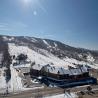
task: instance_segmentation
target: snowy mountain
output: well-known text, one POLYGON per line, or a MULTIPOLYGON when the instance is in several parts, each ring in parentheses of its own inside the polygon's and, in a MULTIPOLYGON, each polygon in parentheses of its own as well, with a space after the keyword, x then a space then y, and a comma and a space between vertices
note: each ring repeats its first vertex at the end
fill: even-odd
POLYGON ((27 55, 29 60, 36 63, 37 64, 51 64, 55 66, 62 66, 66 67, 70 65, 70 66, 74 66, 78 64, 86 64, 91 66, 98 67, 98 51, 93 51, 85 49, 72 47, 64 44, 58 41, 57 41, 46 39, 37 38, 33 37, 19 36, 20 37, 12 36, 0 36, 0 66, 10 66, 12 60, 11 57, 12 56, 14 55, 17 56, 22 53, 27 55))

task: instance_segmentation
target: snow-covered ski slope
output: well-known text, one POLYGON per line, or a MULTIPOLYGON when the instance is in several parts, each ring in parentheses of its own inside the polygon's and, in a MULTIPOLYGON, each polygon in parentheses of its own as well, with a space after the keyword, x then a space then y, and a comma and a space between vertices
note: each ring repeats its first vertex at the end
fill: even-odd
POLYGON ((51 64, 52 64, 56 66, 62 66, 67 67, 68 63, 66 64, 64 60, 58 58, 51 54, 47 52, 44 54, 48 55, 46 56, 34 51, 34 50, 31 49, 26 46, 18 46, 14 44, 10 44, 12 43, 8 44, 9 46, 9 51, 10 55, 14 55, 17 56, 22 53, 27 55, 29 60, 33 62, 36 62, 36 64, 42 64, 40 65, 44 64, 42 65, 51 64))
POLYGON ((88 63, 89 62, 79 61, 75 59, 66 57, 62 59, 61 59, 47 51, 43 49, 40 49, 40 51, 41 51, 46 55, 44 55, 39 52, 34 51, 36 50, 31 49, 27 46, 17 45, 14 43, 8 43, 9 49, 10 56, 11 55, 15 55, 16 57, 20 54, 23 53, 21 54, 26 54, 27 55, 29 60, 36 63, 37 64, 44 65, 49 64, 54 66, 68 68, 68 66, 70 66, 75 67, 76 65, 74 64, 88 65, 94 68, 96 68, 98 67, 94 65, 94 66, 88 63))

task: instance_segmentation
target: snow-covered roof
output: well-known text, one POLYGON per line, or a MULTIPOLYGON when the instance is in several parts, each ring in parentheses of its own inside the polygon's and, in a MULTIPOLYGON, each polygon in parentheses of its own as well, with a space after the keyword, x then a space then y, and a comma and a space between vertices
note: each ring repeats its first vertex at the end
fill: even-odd
POLYGON ((54 67, 51 66, 49 67, 47 67, 47 69, 50 73, 59 74, 57 73, 62 74, 69 74, 70 73, 68 69, 61 68, 53 66, 54 67))
POLYGON ((81 68, 82 72, 88 72, 87 68, 84 66, 82 67, 81 68))
POLYGON ((30 68, 24 67, 20 68, 15 69, 18 70, 22 72, 23 73, 29 73, 30 72, 30 68))
POLYGON ((13 67, 16 68, 22 68, 27 67, 28 68, 29 67, 30 69, 30 63, 26 64, 16 64, 18 65, 13 67))
POLYGON ((70 69, 70 75, 77 75, 82 74, 81 70, 78 68, 74 68, 76 69, 70 69))
POLYGON ((36 64, 31 67, 36 70, 41 70, 41 68, 45 65, 36 64))
POLYGON ((46 65, 45 67, 44 65, 45 71, 50 73, 63 75, 63 74, 76 75, 77 75, 87 72, 86 68, 82 67, 82 72, 80 68, 76 68, 66 69, 62 67, 58 67, 46 65))

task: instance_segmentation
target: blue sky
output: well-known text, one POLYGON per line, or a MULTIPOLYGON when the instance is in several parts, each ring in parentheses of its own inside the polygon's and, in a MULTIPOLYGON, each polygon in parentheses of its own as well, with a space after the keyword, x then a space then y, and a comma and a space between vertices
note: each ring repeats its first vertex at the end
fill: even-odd
POLYGON ((0 34, 5 35, 25 36, 31 36, 45 38, 57 40, 65 43, 66 44, 77 47, 81 47, 85 48, 98 50, 98 0, 0 0, 0 34))

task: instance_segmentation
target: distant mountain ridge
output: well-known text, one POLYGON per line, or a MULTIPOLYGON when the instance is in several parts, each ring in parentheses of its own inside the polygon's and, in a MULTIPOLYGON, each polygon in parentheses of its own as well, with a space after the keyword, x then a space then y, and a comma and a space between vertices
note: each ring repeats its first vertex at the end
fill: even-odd
MULTIPOLYGON (((10 65, 11 61, 10 56, 12 55, 9 52, 9 43, 12 44, 14 43, 16 46, 16 47, 19 46, 27 47, 32 50, 39 54, 40 54, 47 57, 48 55, 52 55, 57 58, 64 61, 67 58, 85 62, 92 64, 92 65, 97 64, 98 64, 98 51, 88 50, 89 49, 78 48, 72 47, 68 45, 65 45, 65 44, 58 41, 56 41, 48 39, 44 39, 32 37, 22 36, 16 37, 18 36, 2 36, 4 35, 0 36, 0 54, 3 54, 1 58, 0 56, 0 59, 2 59, 0 63, 0 66, 6 66, 10 65)), ((52 61, 51 63, 53 63, 52 61)))

